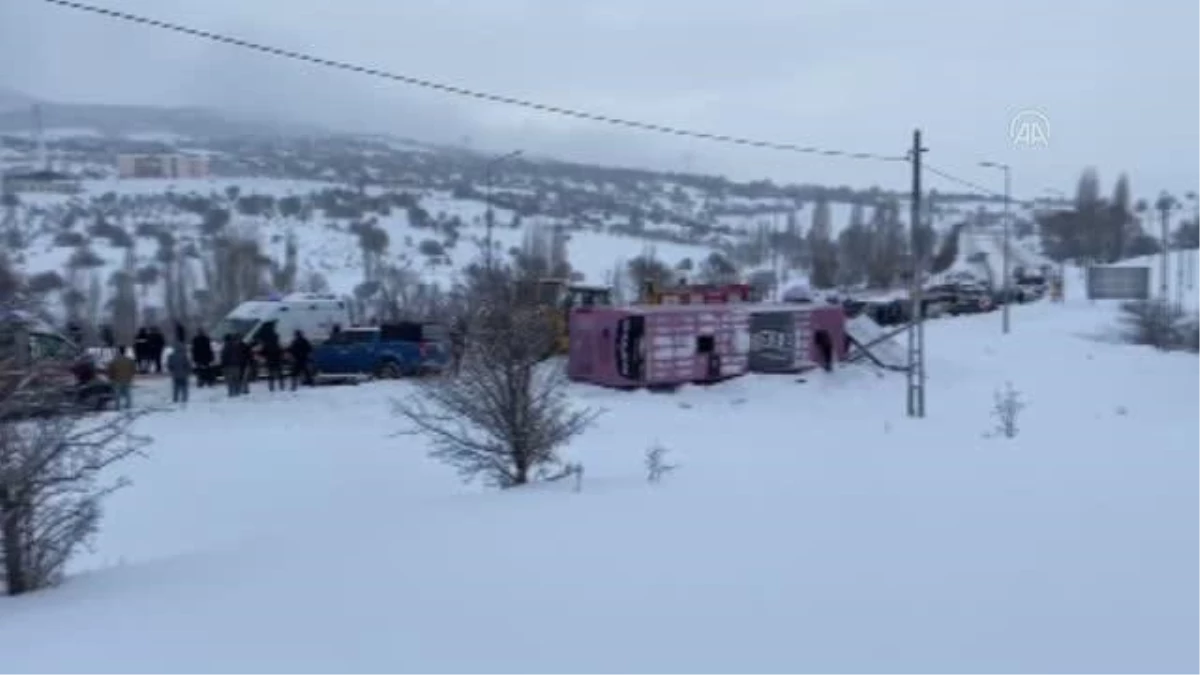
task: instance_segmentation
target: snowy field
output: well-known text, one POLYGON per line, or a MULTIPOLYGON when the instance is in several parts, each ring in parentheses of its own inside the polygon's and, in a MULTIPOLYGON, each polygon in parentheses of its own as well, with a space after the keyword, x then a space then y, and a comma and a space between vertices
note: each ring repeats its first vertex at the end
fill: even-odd
MULTIPOLYGON (((587 468, 580 494, 564 483, 498 494, 458 483, 452 470, 426 459, 424 445, 389 414, 389 398, 409 392, 408 384, 390 382, 271 395, 260 387, 246 400, 227 401, 213 390, 198 390, 190 407, 148 417, 143 428, 157 440, 148 457, 124 465, 135 485, 113 497, 96 550, 62 588, 0 602, 0 661, 6 671, 167 672, 579 672, 1195 672, 1198 668, 1198 373, 1196 357, 1090 340, 1113 321, 1112 306, 1074 299, 1013 307, 1013 333, 1002 338, 998 313, 930 323, 928 419, 904 417, 904 377, 855 366, 806 378, 756 376, 667 396, 574 388, 577 403, 606 409, 596 427, 568 451, 587 468), (1027 402, 1016 439, 989 438, 993 391, 1010 381, 1027 402), (681 467, 654 487, 644 480, 643 451, 658 441, 681 467)), ((145 383, 135 393, 144 404, 166 396, 158 383, 145 383)))

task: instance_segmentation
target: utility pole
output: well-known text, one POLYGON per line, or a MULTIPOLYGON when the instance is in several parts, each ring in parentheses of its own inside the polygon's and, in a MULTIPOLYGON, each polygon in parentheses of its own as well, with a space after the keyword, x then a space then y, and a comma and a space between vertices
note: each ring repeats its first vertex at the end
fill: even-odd
POLYGON ((1170 301, 1168 289, 1169 263, 1169 216, 1174 203, 1172 197, 1164 191, 1160 195, 1155 205, 1160 213, 1162 249, 1160 268, 1160 279, 1159 290, 1160 298, 1164 306, 1170 301))
POLYGON ((1177 247, 1176 252, 1176 274, 1175 299, 1175 304, 1178 311, 1182 311, 1184 292, 1184 288, 1186 283, 1185 268, 1185 250, 1181 247, 1177 247))
POLYGON ((1007 335, 1010 331, 1010 308, 1013 298, 1010 279, 1011 275, 1010 268, 1011 192, 1011 167, 1006 164, 985 161, 979 164, 983 167, 1000 169, 1004 176, 1004 203, 1002 245, 1002 333, 1007 335))
POLYGON ((485 197, 487 204, 485 215, 486 227, 486 268, 490 275, 493 268, 493 239, 494 217, 492 190, 494 169, 503 162, 516 157, 522 154, 523 150, 516 150, 497 157, 488 161, 484 168, 485 192, 485 197))
MULTIPOLYGON (((1194 290, 1196 282, 1196 272, 1197 256, 1200 256, 1200 250, 1194 253, 1188 249, 1184 249, 1183 252, 1187 268, 1186 281, 1188 290, 1194 290)), ((1192 202, 1193 208, 1193 222, 1200 229, 1200 198, 1195 191, 1188 193, 1188 199, 1192 202)))
POLYGON ((921 154, 929 149, 921 147, 921 133, 919 129, 913 133, 913 147, 909 154, 912 170, 912 184, 910 228, 910 247, 913 251, 910 293, 911 305, 907 336, 907 413, 909 417, 925 418, 925 353, 923 317, 923 277, 925 266, 924 255, 919 247, 921 206, 921 154))

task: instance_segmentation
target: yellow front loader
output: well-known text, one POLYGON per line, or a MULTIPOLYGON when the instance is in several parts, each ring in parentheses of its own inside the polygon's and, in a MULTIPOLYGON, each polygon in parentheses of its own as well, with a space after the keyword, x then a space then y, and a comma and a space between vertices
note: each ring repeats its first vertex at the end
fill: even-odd
POLYGON ((545 312, 548 324, 552 326, 554 350, 554 354, 566 354, 569 350, 569 316, 573 308, 583 306, 610 306, 612 302, 611 288, 569 284, 566 279, 546 278, 531 282, 519 282, 518 294, 523 301, 537 307, 540 311, 545 312))

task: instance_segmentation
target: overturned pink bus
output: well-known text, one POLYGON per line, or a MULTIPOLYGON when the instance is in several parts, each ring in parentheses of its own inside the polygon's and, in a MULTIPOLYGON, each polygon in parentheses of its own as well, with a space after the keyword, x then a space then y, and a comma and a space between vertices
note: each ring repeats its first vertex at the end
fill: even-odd
POLYGON ((578 307, 570 315, 570 343, 567 368, 568 376, 573 380, 620 388, 669 387, 689 383, 712 383, 747 373, 750 344, 750 310, 748 305, 733 304, 729 305, 647 305, 623 307, 578 307))
POLYGON ((747 305, 750 314, 749 327, 751 339, 748 368, 751 372, 774 373, 802 372, 816 367, 831 368, 836 362, 844 360, 847 352, 846 319, 842 307, 837 305, 780 303, 747 305))

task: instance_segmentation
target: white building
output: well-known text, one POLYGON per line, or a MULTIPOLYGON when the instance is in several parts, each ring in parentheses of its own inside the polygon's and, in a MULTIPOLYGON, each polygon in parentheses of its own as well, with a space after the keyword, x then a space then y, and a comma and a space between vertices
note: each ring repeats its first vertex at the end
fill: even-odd
POLYGON ((209 176, 209 166, 208 157, 196 155, 158 153, 160 154, 120 154, 117 159, 119 178, 204 178, 209 176))

